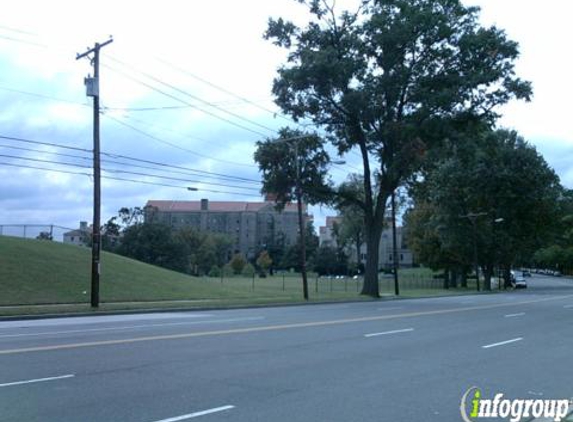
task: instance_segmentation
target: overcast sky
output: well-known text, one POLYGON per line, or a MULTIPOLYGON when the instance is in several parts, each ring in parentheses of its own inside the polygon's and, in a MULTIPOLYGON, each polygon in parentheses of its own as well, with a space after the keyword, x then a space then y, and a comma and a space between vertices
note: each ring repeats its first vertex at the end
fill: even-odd
MULTIPOLYGON (((127 1, 99 1, 96 5, 83 1, 42 1, 22 0, 5 5, 0 20, 0 136, 71 146, 79 151, 0 138, 0 224, 55 224, 75 228, 80 220, 92 220, 92 184, 88 151, 92 148, 92 108, 82 80, 92 71, 88 59, 76 60, 76 55, 113 35, 114 42, 101 50, 102 151, 117 156, 103 155, 104 176, 165 184, 171 187, 106 179, 102 182, 102 219, 103 223, 123 206, 143 206, 148 199, 209 200, 260 200, 257 168, 252 159, 255 141, 276 134, 276 129, 290 123, 276 112, 269 89, 277 67, 284 61, 285 53, 262 38, 269 17, 284 17, 305 23, 305 9, 293 0, 127 1), (148 163, 129 161, 120 155, 208 172, 194 175, 179 170, 163 171, 148 163), (53 168, 79 174, 58 173, 5 165, 53 168), (182 180, 160 179, 117 171, 161 175, 182 180), (220 175, 239 177, 256 181, 222 179, 220 175), (57 161, 86 167, 57 165, 44 161, 57 161), (186 185, 200 189, 196 193, 185 190, 186 185), (125 163, 141 165, 128 168, 125 163)), ((482 7, 482 22, 505 28, 510 38, 518 42, 522 53, 516 68, 520 76, 533 82, 534 98, 529 104, 516 102, 504 107, 500 125, 515 129, 536 147, 570 189, 573 185, 573 140, 569 102, 573 95, 570 79, 570 41, 573 37, 570 21, 573 3, 563 0, 548 0, 542 3, 513 0, 473 0, 465 3, 482 7)), ((348 155, 346 165, 333 168, 332 178, 339 181, 359 167, 357 155, 348 155)), ((314 208, 317 225, 332 211, 314 208)), ((339 1, 340 6, 354 4, 353 0, 339 1)))

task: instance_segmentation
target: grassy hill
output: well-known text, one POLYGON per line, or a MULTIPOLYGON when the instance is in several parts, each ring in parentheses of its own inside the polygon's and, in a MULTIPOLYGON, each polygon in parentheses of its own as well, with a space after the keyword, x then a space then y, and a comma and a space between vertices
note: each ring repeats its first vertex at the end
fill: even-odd
MULTIPOLYGON (((222 279, 192 277, 103 251, 101 257, 100 298, 102 302, 205 301, 210 305, 286 302, 302 301, 302 290, 300 276, 296 274, 258 279, 238 277, 222 279)), ((54 242, 0 236, 0 306, 81 303, 90 302, 91 249, 54 242)), ((319 283, 317 291, 311 290, 311 298, 317 300, 347 298, 357 298, 357 286, 335 286, 319 283)))
MULTIPOLYGON (((199 278, 167 270, 107 252, 102 252, 102 273, 100 279, 100 298, 104 309, 123 309, 157 307, 182 307, 227 306, 267 303, 302 302, 302 282, 299 274, 283 274, 265 278, 232 277, 223 279, 203 277, 199 278), (137 302, 155 302, 151 304, 142 304, 137 302)), ((79 304, 75 305, 58 305, 61 311, 72 312, 89 310, 91 262, 91 249, 54 242, 0 236, 0 315, 8 315, 28 312, 43 313, 55 311, 47 304, 79 304), (37 308, 18 309, 9 305, 47 305, 37 308)), ((466 293, 474 289, 451 289, 445 292, 441 287, 442 281, 432 279, 431 271, 420 269, 400 270, 401 296, 406 297, 466 293)), ((311 277, 309 281, 309 294, 312 301, 344 299, 368 299, 358 296, 362 281, 350 278, 340 279, 311 277)), ((382 277, 380 283, 381 291, 390 297, 393 293, 393 279, 382 277)))
MULTIPOLYGON (((87 302, 90 290, 91 249, 53 242, 0 236, 0 305, 87 302)), ((195 278, 106 252, 102 252, 101 297, 103 301, 137 301, 204 298, 215 296, 211 288, 195 278)), ((220 291, 215 295, 220 297, 220 291)))

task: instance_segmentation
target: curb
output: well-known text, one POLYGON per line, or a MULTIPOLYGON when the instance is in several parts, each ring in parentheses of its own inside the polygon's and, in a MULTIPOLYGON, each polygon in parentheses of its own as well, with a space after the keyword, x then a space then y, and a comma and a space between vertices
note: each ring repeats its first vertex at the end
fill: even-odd
MULTIPOLYGON (((254 304, 244 304, 195 307, 144 308, 138 309, 100 310, 57 313, 15 315, 0 315, 0 321, 10 321, 63 318, 93 316, 122 315, 150 313, 187 312, 199 312, 238 309, 252 309, 278 307, 310 306, 352 303, 368 303, 377 301, 382 302, 408 300, 428 299, 448 297, 468 296, 472 296, 488 294, 498 294, 500 293, 482 292, 464 292, 459 294, 428 296, 408 297, 389 295, 384 295, 377 299, 373 298, 369 298, 352 300, 337 300, 310 302, 284 303, 254 304)), ((78 303, 73 304, 24 305, 21 307, 46 306, 55 306, 78 305, 78 303)), ((128 304, 133 302, 101 302, 105 304, 124 303, 128 304)))

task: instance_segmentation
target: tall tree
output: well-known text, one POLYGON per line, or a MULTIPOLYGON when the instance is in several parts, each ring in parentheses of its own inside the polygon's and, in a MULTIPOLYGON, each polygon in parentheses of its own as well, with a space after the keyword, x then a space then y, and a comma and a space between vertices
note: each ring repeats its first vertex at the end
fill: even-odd
MULTIPOLYGON (((336 228, 336 239, 339 246, 349 246, 355 249, 357 269, 361 264, 361 249, 366 236, 366 232, 364 224, 364 214, 363 209, 352 202, 342 200, 337 203, 336 207, 341 218, 340 222, 336 228)), ((339 192, 344 193, 344 197, 359 198, 363 198, 363 180, 361 176, 356 174, 351 174, 343 184, 339 188, 339 192)))
POLYGON ((362 0, 358 11, 337 14, 328 0, 295 0, 308 6, 312 21, 303 29, 283 19, 270 19, 265 37, 289 51, 287 63, 279 69, 273 87, 276 102, 284 112, 296 119, 308 119, 327 131, 329 140, 341 155, 351 150, 358 150, 362 157, 364 198, 347 198, 363 209, 368 251, 362 294, 378 296, 378 250, 387 200, 393 191, 418 170, 425 152, 446 135, 453 122, 463 122, 473 117, 492 121, 496 117, 495 108, 515 97, 529 99, 531 86, 514 75, 514 62, 518 55, 517 43, 507 39, 503 31, 495 27, 483 28, 478 23, 478 8, 463 6, 460 0, 362 0))
POLYGON ((507 275, 512 264, 523 264, 554 230, 559 214, 558 200, 562 192, 558 177, 537 152, 514 132, 499 130, 494 132, 487 131, 452 145, 439 163, 429 172, 421 183, 424 187, 413 190, 417 210, 412 214, 420 219, 410 217, 413 241, 409 243, 421 251, 427 262, 436 266, 436 257, 440 260, 444 269, 456 264, 465 265, 474 262, 473 250, 477 247, 479 264, 483 269, 486 276, 486 287, 496 265, 504 267, 507 275), (437 239, 441 253, 435 254, 436 243, 431 239, 437 239), (466 216, 474 216, 474 222, 466 216))
POLYGON ((286 203, 296 199, 298 214, 301 251, 300 264, 302 278, 304 299, 309 300, 306 264, 305 220, 303 214, 303 200, 309 204, 326 201, 331 193, 331 189, 327 181, 327 173, 329 157, 319 136, 306 134, 300 131, 284 128, 279 131, 279 139, 269 139, 257 142, 257 149, 254 157, 263 174, 263 193, 274 195, 279 210, 284 208, 286 203))

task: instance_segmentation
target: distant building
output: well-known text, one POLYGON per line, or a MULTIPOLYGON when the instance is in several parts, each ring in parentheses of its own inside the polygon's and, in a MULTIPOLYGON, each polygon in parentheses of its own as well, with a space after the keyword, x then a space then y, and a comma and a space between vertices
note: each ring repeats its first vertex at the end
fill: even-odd
POLYGON ((336 237, 334 232, 336 224, 340 224, 343 218, 339 216, 326 216, 326 226, 319 226, 319 245, 327 247, 337 247, 337 242, 336 237))
MULTIPOLYGON (((379 270, 389 269, 393 268, 393 240, 391 222, 388 221, 385 228, 382 233, 379 245, 379 270)), ((343 217, 337 216, 335 217, 326 217, 326 225, 319 227, 319 240, 321 246, 337 247, 336 237, 334 235, 334 226, 341 223, 343 217)), ((413 255, 406 245, 403 227, 396 227, 397 255, 399 267, 404 267, 408 268, 413 266, 413 255)), ((365 242, 360 247, 360 255, 358 258, 355 245, 348 246, 346 251, 351 262, 360 262, 364 264, 366 262, 367 248, 365 242)))
MULTIPOLYGON (((284 210, 279 213, 276 209, 273 201, 257 202, 227 201, 210 201, 206 199, 195 201, 148 200, 145 209, 145 222, 159 222, 175 228, 190 227, 202 231, 227 235, 234 243, 228 254, 241 253, 248 259, 255 258, 256 254, 270 245, 280 241, 286 247, 296 244, 298 237, 298 217, 296 204, 287 204, 284 210)), ((311 218, 307 213, 306 206, 302 210, 307 221, 311 218)))
POLYGON ((86 246, 88 242, 91 228, 89 228, 87 222, 81 220, 80 224, 79 229, 72 230, 64 233, 63 236, 63 242, 67 244, 71 244, 79 246, 86 246))

